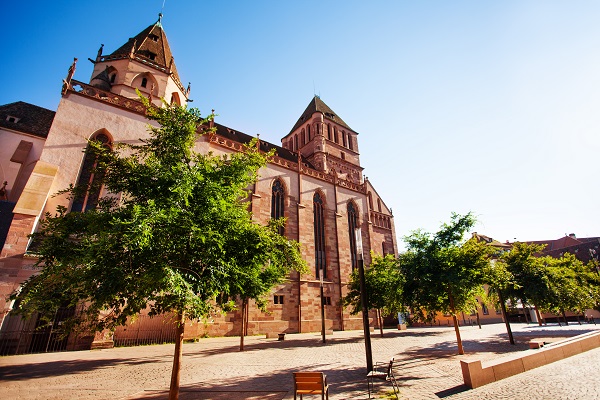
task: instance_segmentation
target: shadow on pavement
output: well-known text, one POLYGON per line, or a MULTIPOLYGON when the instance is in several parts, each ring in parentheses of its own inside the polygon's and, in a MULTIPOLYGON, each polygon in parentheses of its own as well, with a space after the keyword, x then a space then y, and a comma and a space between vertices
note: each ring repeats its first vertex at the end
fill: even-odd
POLYGON ((24 380, 74 374, 100 369, 113 367, 117 365, 126 365, 133 366, 164 361, 164 357, 155 357, 151 358, 136 358, 135 360, 113 359, 87 360, 68 360, 52 361, 37 363, 29 363, 18 365, 0 366, 0 381, 9 381, 24 380))
MULTIPOLYGON (((301 334, 303 338, 294 338, 295 334, 291 333, 286 335, 286 339, 281 341, 274 339, 259 339, 261 342, 247 343, 244 346, 244 351, 254 351, 269 348, 291 349, 304 347, 309 348, 313 348, 323 346, 336 345, 348 343, 359 343, 364 341, 363 336, 351 337, 336 337, 335 333, 326 337, 326 343, 322 343, 321 336, 315 333, 314 338, 306 338, 306 334, 301 334)), ((440 331, 420 332, 386 330, 383 338, 376 332, 371 332, 371 340, 380 340, 391 339, 399 336, 406 337, 416 337, 439 336, 445 333, 440 331)), ((203 349, 199 351, 193 350, 187 350, 184 345, 184 354, 190 356, 213 355, 226 353, 239 352, 239 341, 237 344, 211 349, 203 349)), ((256 339, 256 337, 249 336, 248 338, 256 339)))
MULTIPOLYGON (((251 377, 245 379, 233 378, 182 385, 180 389, 180 400, 195 400, 204 399, 219 400, 223 399, 232 400, 248 400, 252 399, 279 400, 293 395, 293 373, 299 370, 294 368, 275 371, 271 374, 251 377)), ((367 398, 366 373, 362 368, 343 370, 328 370, 324 365, 322 369, 314 365, 308 370, 324 372, 327 376, 330 396, 344 394, 346 398, 367 398)), ((162 400, 168 398, 168 388, 161 390, 146 390, 124 398, 123 400, 141 399, 146 400, 162 400)))
POLYGON ((463 384, 464 385, 459 385, 451 388, 440 391, 435 393, 436 397, 443 398, 447 397, 460 393, 470 390, 467 386, 463 384))

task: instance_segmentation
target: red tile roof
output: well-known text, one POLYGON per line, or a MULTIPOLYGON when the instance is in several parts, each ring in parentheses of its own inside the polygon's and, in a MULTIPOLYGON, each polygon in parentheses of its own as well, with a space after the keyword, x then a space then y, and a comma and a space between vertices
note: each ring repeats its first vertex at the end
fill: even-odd
POLYGON ((34 105, 20 101, 0 106, 0 127, 33 135, 42 138, 46 138, 52 124, 56 112, 34 105), (9 117, 13 117, 18 120, 15 122, 9 117))

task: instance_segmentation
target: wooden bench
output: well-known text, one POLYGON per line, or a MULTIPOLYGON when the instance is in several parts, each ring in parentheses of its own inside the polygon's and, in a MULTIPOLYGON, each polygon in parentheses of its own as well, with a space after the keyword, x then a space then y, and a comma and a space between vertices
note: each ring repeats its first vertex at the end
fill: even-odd
POLYGON ((325 373, 320 372, 294 372, 294 399, 296 400, 296 396, 300 394, 300 400, 302 400, 304 395, 316 395, 320 394, 322 399, 328 399, 328 386, 325 373))
POLYGON ((393 372, 394 362, 394 357, 387 363, 376 363, 373 370, 367 374, 368 391, 368 395, 370 399, 370 394, 373 387, 373 380, 377 378, 383 380, 390 382, 394 391, 394 394, 398 400, 399 387, 393 372))

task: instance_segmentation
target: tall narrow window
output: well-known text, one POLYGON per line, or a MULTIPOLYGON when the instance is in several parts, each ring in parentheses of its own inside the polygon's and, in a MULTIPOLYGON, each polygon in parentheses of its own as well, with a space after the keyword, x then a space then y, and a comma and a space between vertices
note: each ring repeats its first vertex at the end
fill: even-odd
MULTIPOLYGON (((77 186, 81 192, 74 198, 71 211, 77 212, 88 211, 95 208, 99 199, 104 171, 98 169, 97 158, 90 150, 89 144, 86 150, 82 167, 78 181, 77 186)), ((91 140, 98 141, 107 148, 111 148, 110 138, 105 134, 101 132, 91 140)))
POLYGON ((357 212, 355 206, 351 201, 347 206, 348 226, 349 232, 349 236, 351 259, 351 264, 353 272, 358 266, 357 261, 357 256, 356 237, 355 230, 358 226, 357 221, 358 223, 357 212))
POLYGON ((325 237, 324 214, 324 203, 320 194, 316 193, 313 198, 314 229, 315 257, 316 278, 320 280, 320 270, 323 270, 323 278, 324 280, 327 276, 325 250, 325 237))
MULTIPOLYGON (((284 198, 285 194, 283 186, 280 180, 276 179, 272 186, 271 219, 278 219, 284 217, 284 198)), ((284 227, 282 226, 278 228, 279 234, 284 235, 284 227)))
POLYGON ((352 135, 349 132, 348 137, 348 146, 350 150, 354 150, 353 141, 352 135))
POLYGON ((307 142, 306 141, 306 136, 305 131, 306 130, 302 129, 301 134, 301 142, 303 147, 307 142))
POLYGON ((344 131, 342 131, 342 138, 343 146, 346 147, 347 147, 347 143, 346 132, 344 131))
POLYGON ((145 77, 144 77, 141 82, 141 87, 145 88, 147 87, 148 79, 145 77))
POLYGON ((311 139, 311 132, 310 125, 307 125, 307 131, 308 141, 312 140, 311 139))
POLYGON ((299 148, 298 140, 298 136, 297 133, 294 137, 294 151, 297 151, 299 148))
POLYGON ((332 129, 331 124, 328 124, 327 135, 328 133, 328 140, 332 141, 332 131, 331 131, 332 129))
POLYGON ((334 141, 335 143, 339 143, 338 131, 334 126, 334 141))

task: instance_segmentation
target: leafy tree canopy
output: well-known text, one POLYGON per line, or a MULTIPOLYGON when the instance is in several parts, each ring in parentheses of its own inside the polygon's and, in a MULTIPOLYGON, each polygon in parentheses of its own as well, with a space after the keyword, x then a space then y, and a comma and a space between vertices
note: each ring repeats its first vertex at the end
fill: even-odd
MULTIPOLYGON (((262 154, 253 141, 242 152, 219 156, 194 152, 194 146, 199 134, 210 134, 210 117, 202 119, 198 110, 172 105, 156 108, 143 98, 147 109, 147 117, 157 123, 149 127, 150 137, 139 144, 119 143, 111 150, 99 143, 91 142, 89 148, 98 161, 94 172, 103 175, 102 184, 108 194, 99 201, 96 209, 84 213, 72 212, 61 206, 55 215, 46 215, 36 236, 40 243, 38 266, 42 267, 41 273, 27 281, 19 294, 15 294, 18 310, 23 313, 51 312, 58 307, 85 304, 85 310, 72 318, 70 326, 81 324, 95 330, 114 327, 149 306, 151 314, 174 312, 192 318, 207 316, 216 300, 228 300, 228 294, 238 293, 242 281, 261 282, 261 293, 293 268, 303 268, 297 245, 278 235, 275 229, 253 223, 247 208, 247 187, 256 179, 258 169, 265 165, 271 154, 262 154)), ((72 197, 97 187, 71 187, 62 192, 72 197)))
POLYGON ((417 231, 406 237, 407 251, 400 256, 401 271, 406 278, 404 293, 405 304, 412 308, 415 319, 427 322, 433 320, 436 312, 456 314, 461 311, 469 312, 476 308, 475 296, 481 292, 492 249, 475 239, 465 240, 464 236, 475 223, 475 219, 471 213, 460 215, 452 213, 451 223, 442 225, 441 229, 435 234, 417 231))
MULTIPOLYGON (((399 266, 398 259, 390 254, 383 256, 372 253, 371 256, 372 261, 369 267, 365 269, 365 283, 367 295, 367 309, 379 309, 386 315, 390 315, 404 310, 402 302, 402 291, 404 283, 404 278, 400 271, 399 266)), ((358 270, 354 270, 352 274, 348 287, 349 291, 343 300, 343 305, 351 307, 351 314, 357 314, 362 310, 360 296, 360 283, 358 270)))

